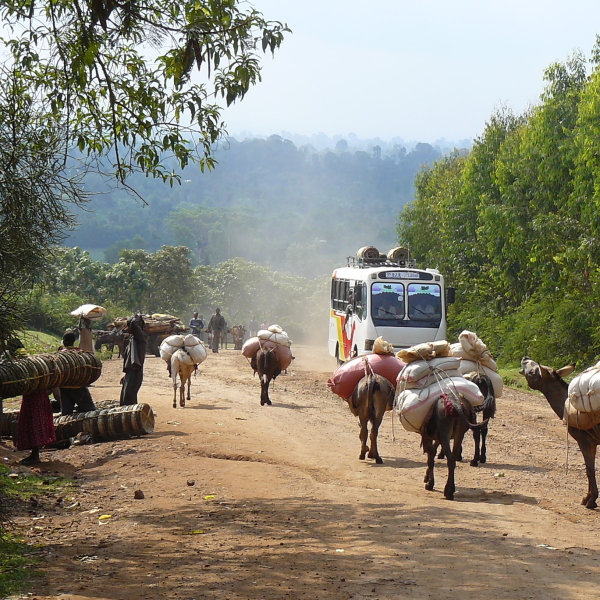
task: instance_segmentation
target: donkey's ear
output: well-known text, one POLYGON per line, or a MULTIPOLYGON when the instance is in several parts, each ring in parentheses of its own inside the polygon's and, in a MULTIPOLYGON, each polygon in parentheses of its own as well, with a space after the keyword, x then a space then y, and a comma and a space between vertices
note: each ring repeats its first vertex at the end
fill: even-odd
POLYGON ((557 370, 556 373, 559 377, 563 378, 571 374, 575 369, 575 365, 571 364, 563 367, 557 370))

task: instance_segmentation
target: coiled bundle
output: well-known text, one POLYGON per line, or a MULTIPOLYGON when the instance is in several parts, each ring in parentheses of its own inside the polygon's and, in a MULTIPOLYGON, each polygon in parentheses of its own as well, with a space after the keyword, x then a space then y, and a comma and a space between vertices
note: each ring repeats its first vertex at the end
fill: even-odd
MULTIPOLYGON (((147 435, 154 431, 155 417, 152 407, 147 404, 136 404, 75 414, 67 416, 58 416, 54 418, 54 423, 57 441, 68 440, 80 433, 87 433, 91 435, 95 442, 126 438, 133 435, 147 435)), ((0 430, 0 436, 15 438, 19 415, 19 410, 11 410, 4 413, 0 430)))
POLYGON ((99 378, 102 370, 102 363, 93 353, 74 351, 64 351, 55 353, 41 354, 23 357, 0 363, 0 398, 9 398, 41 390, 47 390, 54 387, 71 388, 79 388, 91 384, 99 378))

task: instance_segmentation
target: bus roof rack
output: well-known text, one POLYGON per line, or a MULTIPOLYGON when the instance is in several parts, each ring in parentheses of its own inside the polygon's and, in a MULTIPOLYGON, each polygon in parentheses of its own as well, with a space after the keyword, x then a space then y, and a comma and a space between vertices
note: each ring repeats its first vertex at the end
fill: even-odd
POLYGON ((384 254, 377 258, 367 258, 351 256, 347 257, 347 266, 355 268, 388 267, 400 268, 416 268, 416 261, 413 259, 400 260, 396 262, 388 260, 384 254))

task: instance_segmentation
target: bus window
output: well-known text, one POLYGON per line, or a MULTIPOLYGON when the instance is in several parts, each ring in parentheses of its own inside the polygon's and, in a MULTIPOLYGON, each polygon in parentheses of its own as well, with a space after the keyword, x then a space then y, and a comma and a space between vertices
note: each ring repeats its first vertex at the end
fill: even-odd
POLYGON ((350 301, 350 283, 348 280, 336 279, 332 279, 331 302, 331 306, 334 310, 341 311, 346 311, 348 305, 350 301))
POLYGON ((440 286, 436 284, 421 284, 413 283, 408 285, 407 293, 408 297, 408 316, 411 321, 418 321, 429 326, 439 326, 442 315, 441 292, 440 286))
POLYGON ((366 283, 356 283, 354 290, 354 303, 353 307, 356 315, 362 321, 366 316, 366 304, 367 300, 366 295, 366 283))
POLYGON ((400 326, 405 315, 404 286, 402 283, 374 283, 371 287, 371 317, 375 326, 400 326))

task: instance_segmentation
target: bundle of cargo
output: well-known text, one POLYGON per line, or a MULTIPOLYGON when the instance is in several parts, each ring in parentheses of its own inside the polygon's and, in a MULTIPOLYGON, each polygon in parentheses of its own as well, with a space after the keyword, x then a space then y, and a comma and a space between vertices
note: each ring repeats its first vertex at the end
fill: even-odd
POLYGON ((42 390, 47 390, 55 387, 66 388, 79 388, 89 385, 98 379, 102 370, 102 363, 93 353, 74 351, 63 351, 58 353, 40 354, 20 357, 0 362, 0 398, 9 398, 42 390))
MULTIPOLYGON (((145 324, 144 331, 148 335, 147 348, 147 352, 156 356, 160 356, 160 345, 167 336, 177 334, 187 331, 188 328, 184 325, 180 319, 171 315, 155 313, 151 315, 142 315, 145 324)), ((127 326, 127 322, 130 317, 117 317, 108 325, 108 329, 113 330, 125 330, 127 326)))
POLYGON ((565 402, 564 415, 563 419, 566 424, 581 429, 589 429, 600 423, 600 362, 592 367, 587 369, 577 376, 569 383, 568 390, 568 396, 565 402))
POLYGON ((476 372, 481 375, 486 375, 491 379, 494 389, 495 398, 501 397, 503 390, 503 382, 502 378, 499 374, 497 365, 487 347, 481 339, 477 337, 476 333, 465 330, 459 336, 459 343, 451 344, 451 355, 460 358, 460 364, 459 369, 461 373, 466 374, 476 372))
POLYGON ((451 348, 446 340, 441 340, 442 341, 428 342, 419 344, 399 351, 396 356, 407 363, 420 360, 429 360, 436 358, 449 356, 451 352, 451 348))
MULTIPOLYGON (((188 329, 179 318, 170 315, 160 314, 155 314, 151 315, 142 315, 145 325, 144 330, 148 335, 159 334, 173 334, 186 331, 188 329)), ((129 317, 116 317, 108 326, 109 329, 125 329, 127 325, 127 321, 129 317)))
POLYGON ((372 372, 386 378, 394 388, 399 374, 407 364, 394 355, 390 345, 380 337, 375 341, 372 354, 354 358, 339 366, 328 381, 328 386, 331 391, 345 400, 350 398, 359 382, 365 375, 365 360, 372 372))
POLYGON ((207 352, 202 341, 192 334, 186 335, 172 335, 163 340, 160 346, 160 356, 165 362, 169 362, 174 354, 179 350, 183 350, 183 352, 178 354, 178 361, 187 365, 200 365, 207 357, 207 352))
POLYGON ((484 402, 484 398, 478 386, 465 378, 459 370, 460 358, 449 356, 449 344, 444 341, 422 344, 402 351, 405 357, 412 358, 399 374, 397 379, 394 409, 398 415, 403 426, 408 431, 422 433, 427 424, 430 414, 437 399, 444 396, 463 397, 474 406, 479 406, 484 402), (433 356, 428 359, 414 359, 415 356, 433 356))
POLYGON ((88 304, 84 304, 79 307, 70 313, 70 315, 92 320, 101 319, 106 315, 107 311, 104 307, 98 305, 88 304))
POLYGON ((281 370, 287 369, 290 365, 293 359, 291 348, 292 341, 287 334, 280 326, 275 324, 270 326, 266 329, 258 331, 257 336, 248 339, 242 346, 241 352, 243 356, 249 359, 253 358, 260 348, 271 348, 274 350, 280 365, 281 370))

